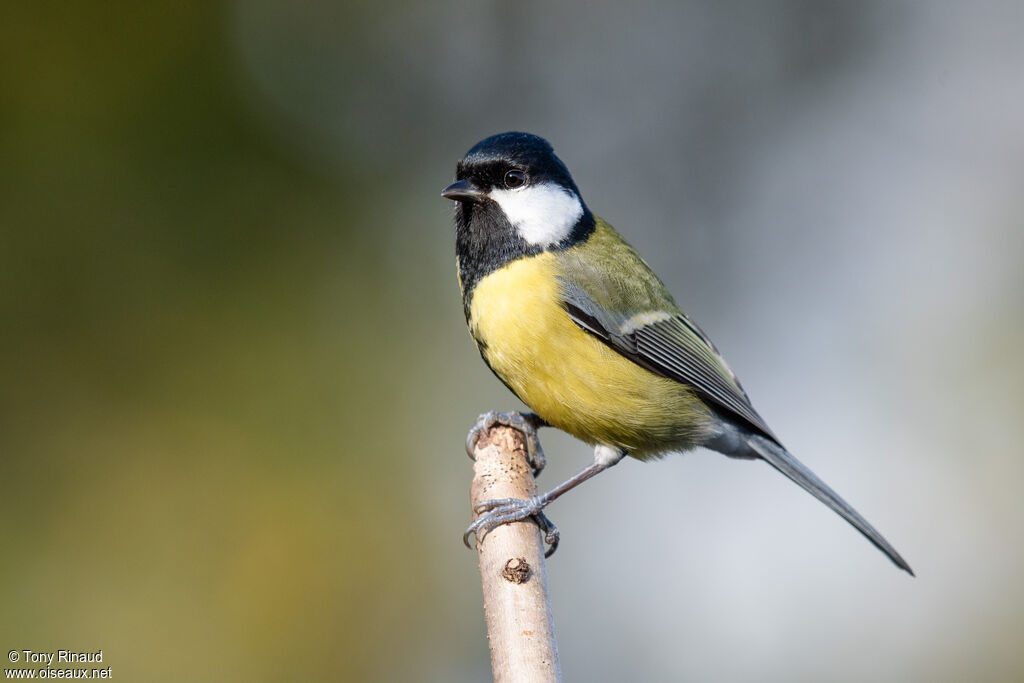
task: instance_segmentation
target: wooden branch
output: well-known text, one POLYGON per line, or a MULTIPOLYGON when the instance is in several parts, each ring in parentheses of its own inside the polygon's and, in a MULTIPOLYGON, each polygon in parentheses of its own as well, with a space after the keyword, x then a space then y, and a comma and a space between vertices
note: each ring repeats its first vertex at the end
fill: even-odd
MULTIPOLYGON (((529 520, 501 526, 488 533, 477 545, 493 674, 495 683, 554 682, 562 680, 548 593, 543 540, 538 526, 529 520)), ((528 498, 536 495, 536 486, 526 456, 526 445, 520 431, 504 426, 496 426, 479 438, 475 452, 474 478, 471 489, 471 505, 495 498, 528 498)))

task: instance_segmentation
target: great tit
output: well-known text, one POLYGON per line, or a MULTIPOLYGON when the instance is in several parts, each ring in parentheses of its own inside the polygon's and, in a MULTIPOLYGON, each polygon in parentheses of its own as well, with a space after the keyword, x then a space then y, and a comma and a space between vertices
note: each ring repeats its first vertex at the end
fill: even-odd
POLYGON ((482 430, 501 422, 521 429, 527 436, 536 472, 544 467, 536 427, 556 427, 595 447, 593 464, 545 494, 526 500, 509 499, 489 501, 475 509, 480 516, 467 530, 464 541, 509 522, 533 518, 545 532, 551 553, 558 544, 558 532, 542 512, 547 504, 584 481, 619 462, 626 455, 645 460, 702 446, 732 457, 764 460, 844 518, 902 569, 914 575, 908 564, 874 527, 785 448, 758 413, 707 335, 681 312, 664 285, 637 252, 606 222, 590 212, 564 163, 545 139, 519 131, 490 136, 473 146, 457 164, 456 181, 442 191, 442 196, 455 201, 457 267, 468 328, 488 368, 534 413, 484 414, 469 436, 470 449, 482 430))

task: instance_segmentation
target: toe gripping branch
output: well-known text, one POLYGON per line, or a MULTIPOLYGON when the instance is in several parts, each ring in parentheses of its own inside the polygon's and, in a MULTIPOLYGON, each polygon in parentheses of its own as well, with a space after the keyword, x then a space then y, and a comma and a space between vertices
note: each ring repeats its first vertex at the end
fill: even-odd
MULTIPOLYGON (((557 528, 543 512, 543 508, 550 502, 549 496, 545 494, 526 499, 508 498, 487 500, 474 505, 474 514, 481 515, 467 529, 462 538, 466 546, 472 548, 470 537, 475 536, 479 544, 490 531, 500 526, 528 519, 532 519, 542 531, 547 549, 544 556, 549 557, 556 551, 559 541, 559 533, 557 528)), ((507 426, 522 432, 527 446, 527 457, 535 477, 543 470, 546 460, 537 435, 537 429, 548 424, 534 413, 502 413, 491 411, 480 416, 467 436, 466 449, 471 459, 475 459, 475 452, 478 440, 495 425, 507 426)))
POLYGON ((475 535, 478 542, 482 543, 487 534, 497 527, 531 518, 538 526, 544 534, 544 541, 547 547, 544 557, 550 557, 557 549, 561 535, 556 526, 542 511, 547 502, 546 496, 535 496, 528 499, 507 498, 484 501, 473 507, 476 514, 487 513, 475 520, 467 529, 463 537, 464 544, 472 549, 469 539, 475 535))
POLYGON ((499 425, 503 425, 520 431, 523 435, 526 442, 528 451, 527 458, 533 469, 534 477, 538 476, 546 465, 546 458, 542 449, 537 432, 540 427, 550 426, 541 417, 534 413, 505 412, 490 411, 479 416, 476 423, 469 431, 466 441, 466 448, 469 458, 475 460, 475 451, 479 439, 493 427, 499 425))

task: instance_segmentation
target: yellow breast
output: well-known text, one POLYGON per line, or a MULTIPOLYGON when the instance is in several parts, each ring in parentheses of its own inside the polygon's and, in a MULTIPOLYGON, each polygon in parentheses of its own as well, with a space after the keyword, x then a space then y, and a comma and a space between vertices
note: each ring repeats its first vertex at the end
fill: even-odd
POLYGON ((621 446, 640 458, 666 450, 689 448, 698 437, 707 419, 707 409, 685 385, 659 376, 633 363, 572 322, 560 302, 557 255, 547 252, 517 260, 483 278, 474 289, 470 307, 470 329, 489 365, 530 408, 552 425, 589 443, 621 446))

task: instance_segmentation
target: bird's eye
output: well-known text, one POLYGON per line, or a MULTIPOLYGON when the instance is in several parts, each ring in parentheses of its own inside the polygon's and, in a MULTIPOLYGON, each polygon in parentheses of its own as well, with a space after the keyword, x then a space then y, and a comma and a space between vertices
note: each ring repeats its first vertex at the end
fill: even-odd
POLYGON ((522 186, 526 181, 526 175, 522 171, 514 170, 510 170, 505 173, 504 179, 504 183, 507 188, 513 189, 522 186))

